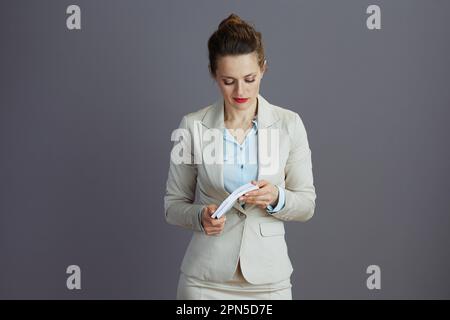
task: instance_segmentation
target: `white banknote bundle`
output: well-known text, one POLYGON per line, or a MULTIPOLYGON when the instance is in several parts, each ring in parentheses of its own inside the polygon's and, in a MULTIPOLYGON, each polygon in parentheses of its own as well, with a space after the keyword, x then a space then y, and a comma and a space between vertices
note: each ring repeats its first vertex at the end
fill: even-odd
POLYGON ((217 209, 212 216, 212 218, 216 218, 218 219, 228 211, 230 210, 234 203, 238 198, 246 193, 260 188, 252 183, 248 183, 238 188, 223 201, 217 209))

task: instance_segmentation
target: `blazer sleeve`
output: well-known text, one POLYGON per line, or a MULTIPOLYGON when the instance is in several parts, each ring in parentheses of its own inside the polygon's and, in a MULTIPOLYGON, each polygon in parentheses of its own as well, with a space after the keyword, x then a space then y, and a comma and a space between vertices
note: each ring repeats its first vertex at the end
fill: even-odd
POLYGON ((186 116, 184 116, 179 126, 179 132, 182 132, 180 141, 175 141, 171 153, 170 160, 170 164, 164 200, 165 218, 168 223, 196 231, 202 231, 201 218, 201 212, 204 206, 200 204, 194 204, 197 176, 197 167, 194 162, 191 136, 188 129, 187 120, 186 116), (188 152, 188 157, 189 161, 178 163, 174 159, 174 153, 180 151, 182 145, 183 152, 188 152))
POLYGON ((313 177, 311 157, 311 150, 310 150, 306 131, 303 123, 299 115, 295 112, 295 119, 293 128, 290 133, 291 149, 285 167, 285 205, 280 211, 271 214, 274 217, 286 221, 307 221, 313 216, 315 208, 315 201, 316 197, 315 188, 313 182, 313 177))

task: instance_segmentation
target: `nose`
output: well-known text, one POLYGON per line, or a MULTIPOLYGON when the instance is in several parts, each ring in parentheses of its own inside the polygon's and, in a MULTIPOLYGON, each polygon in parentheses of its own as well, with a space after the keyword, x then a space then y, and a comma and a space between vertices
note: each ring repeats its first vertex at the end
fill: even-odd
POLYGON ((238 97, 243 97, 244 90, 244 86, 242 82, 238 81, 235 83, 237 83, 235 89, 237 98, 238 97))

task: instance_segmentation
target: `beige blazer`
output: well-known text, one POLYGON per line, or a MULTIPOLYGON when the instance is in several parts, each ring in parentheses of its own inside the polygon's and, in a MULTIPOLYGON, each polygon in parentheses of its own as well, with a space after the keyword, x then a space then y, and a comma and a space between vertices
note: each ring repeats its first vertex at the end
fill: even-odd
MULTIPOLYGON (((193 235, 185 254, 180 270, 187 275, 209 281, 223 282, 231 279, 236 269, 239 259, 243 275, 248 282, 255 284, 263 284, 276 282, 289 278, 293 270, 285 240, 284 221, 307 221, 314 213, 316 196, 313 178, 310 149, 305 128, 299 115, 292 111, 270 104, 259 94, 257 115, 258 125, 258 159, 263 159, 263 153, 274 155, 268 151, 269 140, 263 138, 262 132, 278 132, 279 139, 275 140, 279 155, 264 158, 278 158, 276 169, 262 170, 271 166, 258 160, 258 180, 264 179, 285 189, 285 207, 274 215, 254 205, 246 205, 244 210, 237 202, 228 213, 223 232, 219 235, 211 236, 206 235, 201 227, 200 213, 203 207, 213 203, 219 205, 230 194, 224 189, 223 162, 199 161, 211 154, 211 144, 207 145, 204 132, 214 128, 224 130, 224 102, 222 98, 212 105, 184 116, 179 127, 189 134, 183 146, 189 146, 191 162, 176 164, 171 158, 164 202, 166 222, 193 230, 193 235), (200 139, 193 141, 196 134, 200 139), (194 203, 197 194, 198 202, 194 203)), ((223 139, 217 139, 219 159, 223 161, 223 139)), ((182 143, 175 141, 172 153, 179 152, 182 143)))

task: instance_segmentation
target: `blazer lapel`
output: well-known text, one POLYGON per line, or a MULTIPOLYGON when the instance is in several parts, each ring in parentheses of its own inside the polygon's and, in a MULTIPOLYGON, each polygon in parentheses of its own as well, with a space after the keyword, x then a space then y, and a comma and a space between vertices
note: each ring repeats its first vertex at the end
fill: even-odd
MULTIPOLYGON (((223 168, 223 130, 225 129, 224 122, 224 117, 223 98, 219 98, 208 110, 201 121, 206 128, 206 130, 220 130, 220 134, 221 138, 216 141, 217 150, 214 149, 216 153, 215 157, 218 163, 207 163, 204 159, 212 156, 208 154, 211 150, 210 148, 205 148, 202 142, 202 157, 203 165, 212 187, 213 196, 223 200, 230 194, 224 189, 223 168)), ((211 140, 206 143, 211 143, 211 140)))
MULTIPOLYGON (((268 179, 269 175, 265 175, 263 167, 263 155, 269 155, 268 151, 270 140, 267 140, 268 136, 270 136, 269 132, 269 128, 279 121, 279 118, 272 106, 260 95, 258 95, 258 112, 257 116, 258 122, 258 133, 257 137, 258 143, 258 176, 257 180, 261 180, 268 179), (264 139, 261 138, 264 137, 264 139)), ((278 142, 276 145, 279 146, 278 142)))

